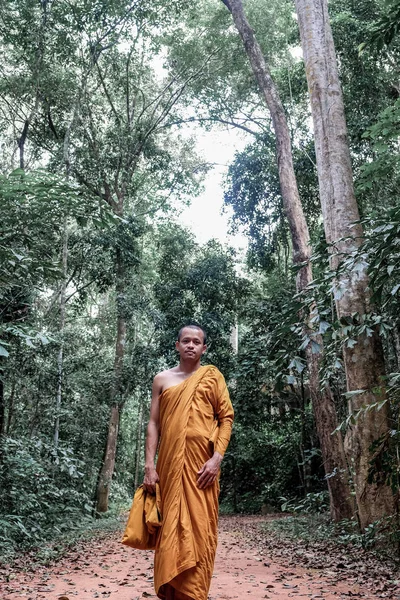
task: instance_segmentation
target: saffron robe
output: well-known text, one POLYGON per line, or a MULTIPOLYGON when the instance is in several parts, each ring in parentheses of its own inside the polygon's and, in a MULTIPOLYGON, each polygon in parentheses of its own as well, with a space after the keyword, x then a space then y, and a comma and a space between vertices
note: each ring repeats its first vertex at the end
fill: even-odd
POLYGON ((166 584, 174 587, 176 600, 207 600, 213 570, 217 541, 219 479, 203 490, 197 487, 198 472, 206 461, 217 451, 223 455, 229 443, 233 419, 233 410, 224 378, 217 368, 209 365, 200 368, 184 381, 163 391, 160 397, 160 442, 157 466, 161 496, 161 510, 163 522, 158 538, 155 552, 154 583, 157 596, 163 600, 166 596, 166 584))

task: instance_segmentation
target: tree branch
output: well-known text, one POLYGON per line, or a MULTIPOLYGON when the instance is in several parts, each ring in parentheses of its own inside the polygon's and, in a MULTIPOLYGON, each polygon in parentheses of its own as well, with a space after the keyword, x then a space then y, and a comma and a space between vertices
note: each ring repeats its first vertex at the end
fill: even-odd
POLYGON ((191 118, 178 120, 167 123, 159 127, 158 130, 176 125, 194 122, 216 122, 237 128, 242 130, 256 137, 260 137, 262 134, 253 130, 242 124, 232 121, 227 120, 217 117, 206 117, 202 118, 192 117, 191 118))
POLYGON ((109 92, 105 83, 104 78, 101 72, 100 66, 99 66, 97 58, 96 57, 95 63, 102 87, 107 99, 113 113, 116 119, 118 124, 120 125, 121 120, 119 115, 115 107, 109 92))

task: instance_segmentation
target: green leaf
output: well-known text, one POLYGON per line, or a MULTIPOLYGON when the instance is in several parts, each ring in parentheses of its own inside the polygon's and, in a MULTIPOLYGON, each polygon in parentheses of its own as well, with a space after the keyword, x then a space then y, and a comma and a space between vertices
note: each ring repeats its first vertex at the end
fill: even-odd
POLYGON ((391 291, 391 295, 395 295, 400 288, 400 284, 397 284, 397 285, 393 287, 391 291))
POLYGON ((359 395, 364 394, 366 390, 358 389, 359 390, 354 390, 343 393, 343 396, 347 398, 350 398, 359 395))
POLYGON ((352 349, 357 343, 357 341, 353 339, 348 339, 346 342, 347 347, 352 349))
POLYGON ((321 345, 316 342, 312 340, 311 343, 312 353, 315 354, 319 354, 321 350, 321 345))
POLYGON ((9 356, 9 352, 3 347, 5 346, 0 345, 0 356, 7 357, 9 356))
POLYGON ((11 251, 16 258, 21 261, 22 260, 24 259, 24 256, 20 254, 19 254, 12 249, 11 250, 11 251))
POLYGON ((323 334, 329 329, 330 325, 331 324, 326 321, 321 320, 319 324, 319 329, 318 333, 323 334))

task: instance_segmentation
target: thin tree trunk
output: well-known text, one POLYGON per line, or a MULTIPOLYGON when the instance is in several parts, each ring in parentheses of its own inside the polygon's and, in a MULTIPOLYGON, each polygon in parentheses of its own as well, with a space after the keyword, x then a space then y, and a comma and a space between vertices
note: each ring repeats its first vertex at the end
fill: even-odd
POLYGON ((5 435, 9 435, 11 430, 11 426, 14 410, 15 392, 16 386, 16 382, 14 379, 11 386, 11 390, 10 395, 8 400, 7 415, 7 420, 5 428, 5 435))
MULTIPOLYGON (((363 232, 359 219, 359 213, 353 186, 353 177, 342 94, 338 74, 335 50, 329 21, 327 0, 295 0, 312 110, 320 194, 326 239, 335 250, 331 257, 331 268, 336 269, 342 260, 360 246, 363 232)), ((373 521, 394 511, 393 496, 388 486, 368 484, 368 477, 371 457, 370 446, 389 431, 389 411, 387 403, 382 409, 362 413, 347 433, 345 442, 347 455, 352 467, 360 522, 363 528, 373 521)), ((365 390, 364 394, 354 395, 349 399, 349 408, 350 415, 365 405, 370 405, 385 398, 383 385, 384 367, 382 344, 376 331, 371 338, 365 335, 358 337, 353 348, 344 347, 344 359, 348 391, 365 390)), ((367 272, 358 270, 342 276, 337 281, 336 306, 338 318, 364 315, 370 311, 367 272)))
POLYGON ((141 461, 142 451, 142 441, 143 419, 143 400, 140 396, 139 403, 139 409, 137 430, 136 445, 136 457, 134 485, 135 490, 138 486, 139 478, 141 461))
POLYGON ((400 372, 400 326, 396 323, 393 329, 393 334, 395 350, 396 359, 396 363, 398 371, 400 372))
POLYGON ((102 513, 107 512, 108 508, 110 486, 114 470, 117 444, 119 425, 119 421, 120 415, 119 406, 117 403, 112 405, 108 429, 106 449, 103 464, 98 482, 96 508, 98 513, 102 513))
POLYGON ((24 125, 23 129, 20 136, 17 141, 19 150, 19 165, 21 169, 25 169, 25 154, 24 156, 25 148, 25 144, 27 137, 30 121, 29 119, 26 119, 24 125))
POLYGON ((60 316, 59 327, 60 343, 57 358, 57 387, 55 413, 54 436, 54 445, 57 449, 59 441, 60 415, 62 400, 63 376, 64 335, 66 312, 66 292, 67 278, 68 256, 68 236, 67 215, 64 216, 63 233, 62 256, 62 272, 63 278, 61 287, 59 300, 60 306, 60 316))
MULTIPOLYGON (((5 430, 5 407, 4 386, 4 381, 3 379, 4 375, 4 371, 1 367, 0 370, 0 437, 4 434, 5 430)), ((0 361, 4 360, 0 358, 0 361)))
MULTIPOLYGON (((270 112, 275 133, 277 160, 281 192, 284 210, 288 221, 292 243, 293 262, 295 266, 305 265, 298 270, 296 285, 298 293, 305 290, 312 281, 312 273, 310 261, 311 248, 308 228, 299 195, 293 164, 290 134, 285 113, 279 94, 254 33, 245 16, 241 0, 222 0, 232 14, 234 22, 241 37, 254 74, 270 112)), ((353 516, 354 510, 347 474, 348 471, 341 432, 332 433, 337 429, 337 418, 331 392, 328 388, 320 390, 319 373, 319 363, 322 356, 322 340, 320 339, 321 354, 313 354, 309 346, 306 352, 310 381, 310 390, 326 475, 337 473, 337 477, 327 477, 332 518, 337 520, 353 516)))
POLYGON ((236 356, 238 354, 239 344, 238 326, 238 324, 237 320, 231 330, 230 339, 230 344, 233 351, 236 356))
POLYGON ((41 25, 38 40, 38 52, 36 58, 36 63, 33 74, 33 79, 36 80, 36 85, 35 102, 34 107, 28 117, 25 119, 23 128, 20 136, 17 140, 19 151, 19 165, 21 169, 25 169, 25 146, 30 125, 38 110, 40 101, 40 80, 45 48, 46 46, 47 18, 48 3, 47 0, 41 0, 41 25))
MULTIPOLYGON (((62 281, 59 298, 60 312, 59 327, 60 343, 57 358, 57 387, 55 413, 54 434, 53 436, 55 449, 58 447, 59 440, 60 412, 62 401, 63 375, 64 353, 64 335, 66 312, 66 293, 67 281, 68 259, 68 215, 65 213, 63 224, 62 259, 62 281)), ((76 100, 73 111, 72 118, 65 132, 63 143, 63 159, 66 179, 68 180, 70 176, 70 144, 71 134, 76 123, 80 106, 81 90, 76 100)), ((87 83, 84 78, 84 85, 87 83)))
MULTIPOLYGON (((123 365, 126 341, 126 320, 124 315, 125 281, 125 276, 123 263, 123 259, 119 250, 117 248, 116 267, 116 276, 117 314, 117 329, 116 344, 113 373, 113 381, 111 387, 111 412, 108 430, 105 454, 98 481, 96 510, 100 513, 107 512, 108 508, 109 492, 115 465, 118 435, 122 390, 122 381, 123 365)), ((120 213, 122 214, 121 204, 120 206, 120 213)))

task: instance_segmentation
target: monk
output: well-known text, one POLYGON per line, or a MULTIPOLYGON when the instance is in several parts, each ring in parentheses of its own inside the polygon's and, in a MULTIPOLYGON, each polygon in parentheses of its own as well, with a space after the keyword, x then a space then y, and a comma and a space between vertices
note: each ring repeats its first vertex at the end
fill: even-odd
POLYGON ((229 442, 233 419, 233 410, 224 378, 217 368, 211 365, 201 366, 199 361, 206 350, 206 333, 198 324, 191 324, 180 329, 176 346, 180 359, 179 366, 159 373, 154 378, 150 416, 147 433, 144 486, 147 491, 154 493, 156 482, 160 486, 163 522, 156 545, 154 571, 154 584, 158 598, 169 600, 207 600, 212 575, 217 542, 219 480, 220 465, 229 442), (158 460, 155 468, 155 457, 158 448, 158 460))

